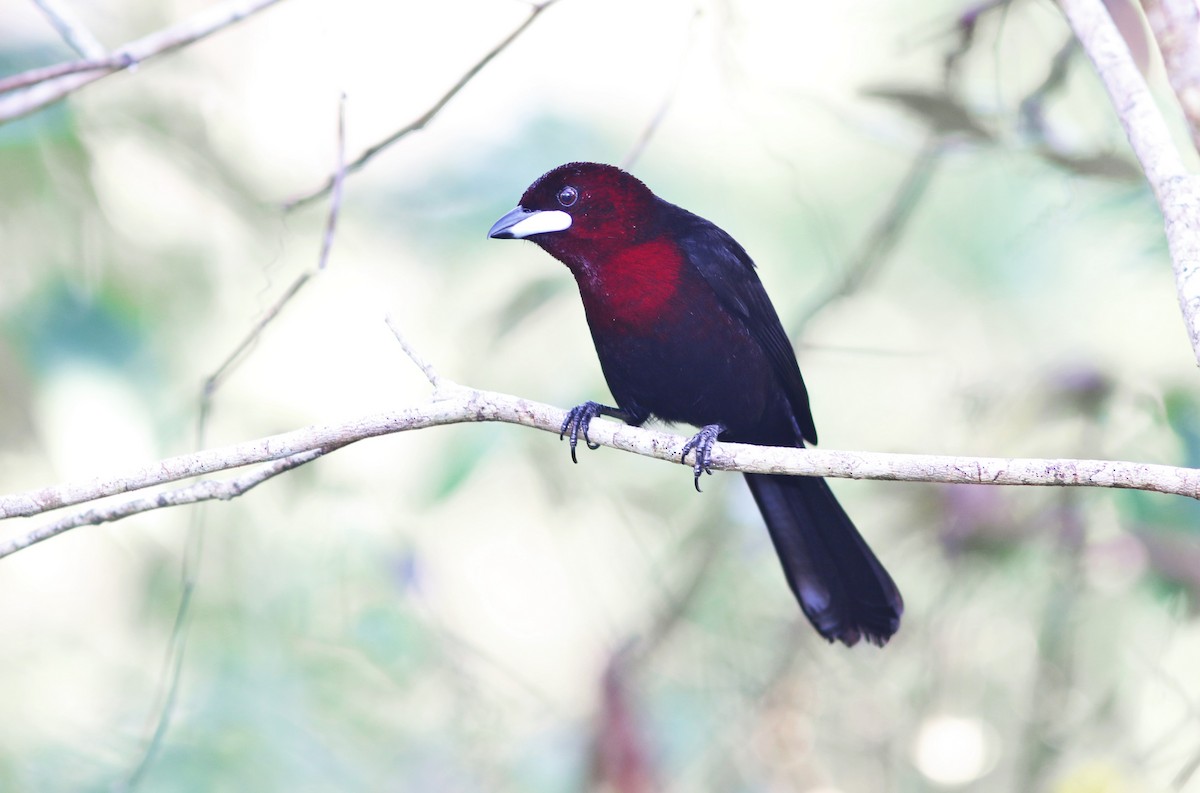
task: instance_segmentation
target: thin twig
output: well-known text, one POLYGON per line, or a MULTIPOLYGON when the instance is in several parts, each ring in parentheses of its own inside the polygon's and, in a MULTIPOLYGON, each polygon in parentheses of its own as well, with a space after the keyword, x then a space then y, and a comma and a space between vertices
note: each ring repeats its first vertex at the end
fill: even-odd
POLYGON ((51 66, 32 69, 0 80, 0 94, 26 87, 74 73, 101 70, 110 71, 128 68, 134 64, 133 58, 127 52, 110 56, 106 56, 98 59, 67 62, 51 66))
POLYGON ((57 101, 86 85, 135 64, 194 43, 274 4, 280 0, 231 0, 226 3, 208 8, 183 22, 128 43, 112 52, 112 66, 68 73, 53 79, 41 81, 26 90, 0 96, 0 123, 22 117, 57 101))
POLYGON ((1196 750, 1188 759, 1183 766, 1176 774, 1173 778, 1171 784, 1171 789, 1175 791, 1183 791, 1188 783, 1200 767, 1200 750, 1196 750))
POLYGON ((941 160, 943 152, 942 135, 932 130, 896 189, 886 210, 876 221, 874 229, 866 238, 859 250, 841 272, 838 281, 808 307, 797 323, 800 327, 807 325, 814 317, 834 301, 854 293, 872 275, 891 253, 919 204, 941 160))
POLYGON ((167 731, 177 698, 187 642, 190 611, 195 588, 195 577, 189 574, 184 580, 180 599, 164 659, 160 680, 168 680, 167 685, 160 687, 160 696, 155 705, 154 712, 153 729, 138 762, 126 779, 113 785, 113 793, 123 793, 136 789, 156 756, 167 731))
POLYGON ((441 388, 446 381, 439 375, 434 366, 411 345, 401 331, 392 316, 388 314, 385 318, 386 323, 404 352, 414 364, 419 367, 435 390, 441 388))
POLYGON ((330 207, 317 266, 318 271, 325 269, 334 239, 342 202, 346 172, 345 145, 345 122, 346 94, 341 93, 338 110, 337 145, 336 162, 330 207))
POLYGON ((870 93, 912 107, 932 104, 936 107, 923 114, 922 120, 930 125, 925 139, 893 193, 890 201, 855 254, 841 271, 837 280, 805 310, 793 327, 803 327, 832 303, 853 294, 876 273, 898 244, 943 159, 948 136, 965 134, 972 139, 985 140, 991 136, 965 109, 954 94, 964 58, 974 45, 978 23, 983 16, 997 9, 1006 9, 1012 0, 988 0, 972 7, 960 15, 955 26, 959 38, 943 60, 944 91, 933 102, 912 92, 876 91, 870 93))
POLYGON ((64 6, 57 0, 33 0, 66 42, 83 58, 95 60, 105 57, 106 49, 92 33, 83 24, 70 9, 64 6))
POLYGON ((339 101, 337 141, 333 192, 317 263, 314 269, 304 271, 294 280, 275 303, 271 305, 204 383, 200 416, 202 423, 207 417, 210 398, 244 355, 300 290, 314 276, 326 268, 334 240, 343 197, 343 186, 345 175, 345 113, 346 97, 343 92, 339 101))
MULTIPOLYGON (((699 597, 726 545, 727 535, 722 531, 715 531, 713 526, 701 523, 696 533, 702 546, 687 576, 678 588, 664 595, 662 606, 651 623, 629 648, 627 660, 632 668, 643 668, 656 656, 669 639, 681 625, 699 597)), ((698 538, 689 535, 684 542, 698 538)))
POLYGON ((1181 310, 1195 357, 1200 364, 1200 182, 1188 172, 1174 143, 1169 129, 1127 47, 1101 0, 1060 0, 1061 8, 1104 84, 1131 145, 1151 186, 1164 217, 1168 248, 1172 262, 1181 310))
MULTIPOLYGON (((511 45, 536 19, 544 11, 559 0, 546 0, 540 3, 532 4, 530 12, 524 21, 505 38, 464 73, 457 82, 428 109, 416 119, 367 149, 345 167, 346 173, 354 173, 366 165, 372 158, 411 133, 422 129, 437 116, 446 104, 496 57, 511 45)), ((285 211, 293 210, 325 195, 332 190, 336 181, 336 174, 331 174, 323 185, 310 193, 291 199, 284 204, 285 211)))
POLYGON ((1066 84, 1071 61, 1079 49, 1078 40, 1071 36, 1060 47, 1052 59, 1050 68, 1042 82, 1022 100, 1019 106, 1020 119, 1025 128, 1036 135, 1039 140, 1047 140, 1045 123, 1045 108, 1046 100, 1055 93, 1063 90, 1066 84))
POLYGON ((685 46, 675 74, 655 112, 621 162, 620 167, 630 171, 666 117, 677 96, 685 74, 689 54, 695 39, 697 23, 703 12, 697 7, 690 21, 685 46))
POLYGON ((998 9, 1002 9, 1003 13, 1007 13, 1011 0, 983 0, 958 13, 954 27, 957 38, 955 44, 943 57, 943 85, 946 91, 951 92, 956 91, 958 87, 957 82, 962 70, 961 65, 967 55, 974 47, 979 24, 983 17, 998 9))
MULTIPOLYGON (((162 747, 177 701, 190 622, 190 611, 199 571, 204 532, 204 512, 195 509, 188 530, 190 538, 182 559, 182 593, 168 643, 159 685, 160 693, 151 712, 154 716, 140 757, 123 783, 122 790, 133 790, 138 786, 162 747)), ((205 382, 202 389, 197 421, 197 445, 203 445, 215 393, 228 375, 265 329, 314 274, 326 267, 334 239, 342 198, 342 177, 344 173, 345 110, 346 98, 342 93, 339 102, 336 163, 335 172, 337 178, 316 267, 300 275, 205 382)), ((258 476, 265 478, 317 458, 324 450, 315 450, 282 460, 255 473, 229 482, 199 483, 178 492, 183 499, 193 488, 201 497, 196 501, 233 497, 220 493, 227 492, 238 495, 258 483, 258 476), (210 489, 214 495, 205 495, 210 489)), ((179 503, 193 503, 182 499, 179 503)))
MULTIPOLYGON (((287 304, 314 275, 314 271, 305 271, 297 277, 283 294, 262 316, 241 341, 206 380, 202 388, 206 399, 218 389, 235 365, 257 340, 266 328, 287 304)), ((207 415, 207 407, 200 412, 203 420, 207 415)))

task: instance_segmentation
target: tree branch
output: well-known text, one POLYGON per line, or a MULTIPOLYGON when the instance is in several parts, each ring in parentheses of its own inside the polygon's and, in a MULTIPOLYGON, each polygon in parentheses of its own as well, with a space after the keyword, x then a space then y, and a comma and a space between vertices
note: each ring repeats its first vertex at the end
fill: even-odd
POLYGON ((133 66, 135 62, 131 56, 125 55, 109 56, 94 60, 86 60, 62 63, 46 67, 31 69, 0 80, 0 94, 34 85, 67 75, 100 70, 104 70, 108 73, 133 66))
POLYGON ((34 0, 35 3, 66 42, 82 57, 88 59, 99 59, 105 57, 106 50, 96 37, 88 30, 69 8, 65 7, 57 0, 34 0))
POLYGON ((335 237, 342 202, 345 173, 345 114, 347 97, 343 92, 339 99, 337 123, 337 140, 333 192, 327 217, 320 250, 315 268, 304 271, 294 279, 276 302, 271 305, 215 370, 205 381, 202 391, 200 418, 202 426, 207 417, 212 396, 269 326, 307 283, 326 269, 335 237))
MULTIPOLYGON (((506 394, 460 387, 448 388, 443 378, 439 393, 445 397, 422 405, 362 417, 335 424, 321 424, 244 443, 172 457, 117 476, 67 483, 0 497, 0 519, 31 516, 101 498, 248 465, 293 458, 306 463, 305 453, 323 454, 367 438, 449 424, 469 422, 501 422, 527 426, 558 434, 566 413, 559 408, 506 394)), ((1181 495, 1200 499, 1200 469, 1105 460, 989 458, 765 447, 720 442, 713 447, 712 468, 749 472, 901 481, 1011 485, 1113 487, 1181 495)), ((685 436, 597 420, 589 430, 591 442, 679 464, 685 436)), ((23 541, 47 528, 33 530, 0 550, 0 558, 38 540, 23 541)))
POLYGON ((686 73, 685 70, 690 52, 695 39, 699 21, 702 15, 701 9, 697 6, 689 22, 685 44, 676 72, 655 111, 632 146, 620 162, 620 167, 625 170, 631 170, 665 119, 676 99, 686 73))
MULTIPOLYGON (((43 74, 60 70, 57 75, 42 79, 23 91, 0 96, 0 124, 34 112, 97 80, 158 55, 178 49, 196 42, 274 4, 280 0, 231 0, 226 3, 206 9, 185 21, 128 43, 114 51, 109 59, 86 62, 85 70, 76 70, 74 64, 35 70, 43 74)), ((17 86, 30 84, 20 74, 6 80, 17 86)))
POLYGON ((806 309, 795 327, 804 327, 831 304, 856 292, 872 275, 888 257, 895 248, 922 199, 942 159, 944 152, 944 137, 937 131, 932 129, 893 193, 891 200, 857 251, 842 270, 837 280, 806 309))
POLYGON ((252 472, 225 481, 201 481, 185 487, 148 497, 138 497, 73 514, 29 532, 6 543, 0 543, 0 559, 11 554, 76 527, 111 522, 154 509, 198 503, 209 500, 232 500, 268 479, 316 459, 322 455, 322 450, 312 450, 268 463, 252 472))
POLYGON ((1188 121, 1194 146, 1200 151, 1200 9, 1193 0, 1143 0, 1143 9, 1161 53, 1168 78, 1188 121))
POLYGON ((1194 354, 1200 364, 1200 183, 1186 169, 1165 121, 1114 23, 1100 0, 1061 0, 1060 4, 1072 28, 1105 85, 1126 134, 1153 191, 1164 217, 1167 240, 1175 276, 1179 302, 1194 354))
MULTIPOLYGON (((538 3, 533 3, 529 14, 524 21, 505 38, 464 73, 455 84, 419 117, 361 153, 357 158, 345 166, 344 170, 347 174, 357 172, 378 154, 411 133, 422 129, 439 114, 445 105, 495 58, 506 49, 529 28, 539 15, 559 0, 546 0, 538 3)), ((290 199, 283 205, 286 212, 320 198, 332 190, 337 178, 336 173, 329 176, 323 185, 310 193, 290 199)))

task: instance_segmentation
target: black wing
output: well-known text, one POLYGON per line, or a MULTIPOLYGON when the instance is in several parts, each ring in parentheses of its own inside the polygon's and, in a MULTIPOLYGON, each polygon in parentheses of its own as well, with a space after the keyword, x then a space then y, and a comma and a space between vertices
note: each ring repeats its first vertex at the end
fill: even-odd
POLYGON ((767 353, 770 362, 784 388, 803 439, 813 444, 817 444, 817 434, 811 413, 807 391, 800 372, 794 350, 775 309, 756 272, 754 263, 741 245, 727 233, 710 222, 676 206, 668 205, 671 213, 680 213, 677 227, 681 232, 680 243, 685 255, 714 291, 725 308, 745 322, 746 326, 767 353))

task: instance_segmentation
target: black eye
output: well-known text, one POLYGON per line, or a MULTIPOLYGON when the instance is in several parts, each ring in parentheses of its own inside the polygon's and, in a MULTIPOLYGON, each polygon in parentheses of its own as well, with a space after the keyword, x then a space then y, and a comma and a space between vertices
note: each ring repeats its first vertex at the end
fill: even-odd
POLYGON ((564 186, 558 193, 556 197, 559 203, 564 207, 569 207, 575 204, 578 199, 578 194, 575 188, 568 186, 564 186))

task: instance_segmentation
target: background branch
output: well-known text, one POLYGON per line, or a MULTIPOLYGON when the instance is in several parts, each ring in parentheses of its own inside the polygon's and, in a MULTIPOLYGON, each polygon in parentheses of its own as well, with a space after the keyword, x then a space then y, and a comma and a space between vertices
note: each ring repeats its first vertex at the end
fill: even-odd
POLYGON ((924 142, 894 192, 890 201, 857 251, 841 271, 836 281, 814 300, 805 310, 795 326, 804 327, 826 308, 838 300, 854 293, 871 277, 895 249, 915 211, 919 206, 943 156, 944 150, 943 136, 935 130, 928 133, 924 142))
MULTIPOLYGON (((67 67, 68 73, 40 82, 21 92, 0 96, 0 124, 27 115, 63 98, 82 87, 102 78, 158 55, 178 49, 196 42, 274 4, 280 0, 233 0, 224 4, 209 8, 185 21, 128 43, 114 51, 109 60, 96 61, 84 71, 74 71, 67 67)), ((19 86, 21 82, 19 74, 13 79, 19 86)))
MULTIPOLYGON (((532 4, 530 12, 524 21, 506 37, 465 72, 453 86, 416 119, 365 150, 359 156, 344 167, 344 173, 353 173, 358 171, 377 155, 411 133, 422 129, 436 117, 440 111, 496 57, 506 49, 527 30, 543 11, 555 4, 559 0, 545 0, 545 2, 532 4)), ((338 177, 336 173, 330 175, 322 186, 310 193, 291 199, 285 203, 284 209, 289 211, 322 197, 333 189, 338 177)))
POLYGON ((35 3, 67 43, 81 56, 88 59, 100 59, 106 55, 106 50, 96 37, 82 23, 70 9, 57 0, 34 0, 35 3))
MULTIPOLYGON (((153 709, 154 715, 140 756, 121 789, 134 789, 159 756, 177 702, 195 588, 201 566, 205 516, 202 510, 191 511, 181 573, 181 595, 162 667, 161 692, 153 709)), ((215 395, 237 366, 246 360, 250 350, 305 284, 326 268, 335 238, 343 194, 346 127, 346 95, 342 91, 338 105, 334 186, 316 265, 302 272, 266 311, 203 384, 197 419, 196 446, 204 446, 215 395)), ((228 500, 240 495, 263 481, 321 456, 322 450, 311 450, 266 464, 257 470, 226 481, 203 481, 150 498, 132 498, 101 510, 86 510, 58 521, 0 548, 13 553, 21 544, 29 545, 77 526, 111 521, 154 508, 203 502, 214 499, 228 500)))
POLYGON ((1160 51, 1168 78, 1187 119, 1194 146, 1200 151, 1200 12, 1194 0, 1143 0, 1142 7, 1160 51))
POLYGON ((0 79, 0 94, 51 80, 62 76, 99 70, 110 72, 130 67, 136 62, 127 53, 113 56, 102 57, 98 59, 69 62, 33 69, 0 79))
POLYGON ((73 514, 5 543, 0 543, 0 558, 76 527, 111 522, 156 509, 198 503, 209 500, 230 500, 243 494, 264 481, 320 457, 322 452, 319 448, 274 461, 252 472, 227 480, 200 481, 185 487, 148 497, 138 497, 73 514))
POLYGON ((1170 131, 1127 47, 1101 0, 1062 0, 1061 6, 1072 28, 1104 84, 1132 147, 1152 188, 1164 218, 1168 245, 1174 271, 1179 302, 1194 355, 1200 364, 1200 188, 1195 177, 1188 172, 1172 139, 1170 131))
POLYGON ((342 203, 345 173, 345 122, 346 94, 340 96, 338 108, 336 154, 332 195, 316 266, 300 273, 252 327, 205 381, 202 391, 200 422, 202 426, 208 415, 212 396, 252 346, 257 342, 268 327, 307 283, 315 276, 326 269, 335 236, 342 203))

